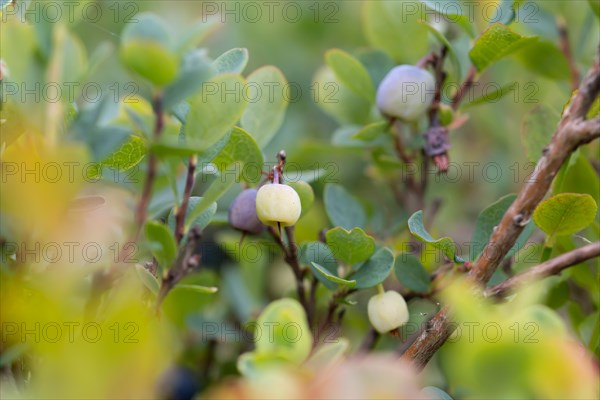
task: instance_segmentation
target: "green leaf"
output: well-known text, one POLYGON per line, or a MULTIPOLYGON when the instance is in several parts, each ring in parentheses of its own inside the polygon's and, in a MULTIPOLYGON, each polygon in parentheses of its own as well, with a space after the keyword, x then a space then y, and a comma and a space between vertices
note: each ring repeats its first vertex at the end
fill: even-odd
MULTIPOLYGON (((389 1, 364 1, 362 13, 364 29, 367 38, 372 47, 382 49, 398 62, 414 62, 424 55, 428 49, 427 29, 417 22, 420 13, 409 14, 404 11, 405 3, 397 0, 389 1)), ((415 4, 415 9, 419 7, 415 4)))
POLYGON ((497 61, 529 45, 538 40, 538 38, 533 36, 528 37, 522 36, 514 32, 504 25, 499 23, 495 23, 488 28, 477 40, 475 44, 469 52, 469 56, 474 66, 481 72, 497 61))
POLYGON ((553 183, 553 194, 566 193, 586 193, 592 196, 597 203, 600 202, 600 182, 598 179, 596 171, 589 161, 579 150, 571 154, 569 162, 564 164, 553 183))
POLYGON ((258 183, 262 177, 263 156, 254 138, 246 131, 236 126, 233 129, 225 146, 220 153, 211 161, 222 174, 230 174, 236 168, 241 168, 240 177, 245 181, 251 183, 258 183))
POLYGON ((332 250, 336 258, 347 265, 352 265, 366 260, 373 254, 376 248, 375 241, 372 237, 368 235, 360 228, 354 228, 350 231, 344 229, 339 226, 330 230, 326 234, 326 240, 328 245, 332 250))
POLYGON ((357 139, 367 141, 371 141, 377 139, 381 135, 389 131, 389 122, 385 121, 379 121, 365 126, 352 136, 353 139, 357 139))
POLYGON ((212 67, 205 55, 205 50, 198 49, 189 52, 184 56, 180 72, 176 80, 165 88, 163 94, 163 107, 168 110, 190 97, 199 92, 205 82, 212 78, 216 74, 216 70, 212 67))
POLYGON ((245 48, 234 48, 220 55, 213 63, 213 67, 217 70, 218 73, 242 73, 246 66, 248 62, 248 50, 245 48))
POLYGON ((475 38, 475 31, 471 21, 471 16, 462 12, 462 7, 454 1, 449 1, 446 3, 443 1, 439 1, 421 0, 421 2, 425 4, 425 6, 439 14, 446 16, 448 20, 459 25, 471 38, 475 38), (448 7, 448 3, 451 3, 455 6, 448 7))
POLYGON ((141 265, 137 264, 135 266, 137 276, 144 285, 149 291, 155 295, 159 294, 160 288, 160 284, 156 277, 153 275, 145 268, 141 265))
POLYGON ((359 227, 364 228, 367 221, 365 210, 355 197, 350 194, 345 188, 340 185, 330 183, 325 185, 324 194, 324 201, 327 214, 331 222, 335 226, 339 226, 347 230, 350 230, 355 227, 359 227))
MULTIPOLYGON (((66 27, 59 25, 55 30, 53 39, 54 43, 50 65, 57 70, 58 74, 54 78, 56 83, 71 82, 75 82, 83 75, 87 68, 87 57, 84 44, 75 36, 69 33, 66 27)), ((65 96, 67 99, 69 96, 65 96)))
POLYGON ((315 197, 314 192, 311 186, 306 182, 301 180, 297 180, 299 181, 287 182, 287 184, 294 189, 297 193, 300 199, 301 205, 301 217, 305 215, 311 208, 314 202, 315 197))
MULTIPOLYGON (((185 220, 185 226, 190 227, 194 226, 203 229, 210 224, 211 221, 217 211, 217 203, 213 202, 196 216, 193 221, 189 217, 202 201, 203 197, 191 197, 189 201, 188 208, 185 220)), ((175 209, 172 209, 169 214, 167 221, 170 228, 173 232, 176 224, 175 209)))
MULTIPOLYGON (((189 210, 186 220, 187 221, 195 221, 202 216, 203 212, 209 208, 215 202, 230 188, 238 181, 239 175, 237 174, 225 174, 218 177, 213 181, 204 194, 202 198, 198 203, 193 210, 189 210)), ((189 222, 186 222, 186 232, 189 228, 189 222)), ((238 171, 240 170, 239 164, 235 170, 238 171)))
POLYGON ((144 142, 139 136, 131 136, 128 141, 121 146, 117 151, 113 153, 106 159, 102 161, 102 165, 115 169, 126 171, 132 168, 140 162, 144 157, 146 153, 146 147, 144 142))
POLYGON ((174 80, 178 73, 179 65, 179 58, 173 50, 172 36, 166 24, 157 15, 145 12, 136 15, 136 22, 127 24, 121 36, 121 58, 126 66, 155 85, 160 86, 166 85, 174 80))
POLYGON ((299 252, 299 261, 303 264, 308 265, 312 269, 319 281, 325 285, 329 290, 335 290, 338 286, 326 278, 324 274, 320 274, 317 270, 316 274, 314 268, 312 265, 313 262, 319 265, 327 271, 331 275, 337 276, 337 263, 331 249, 325 244, 321 242, 311 242, 301 245, 299 252))
MULTIPOLYGON (((348 280, 344 279, 332 274, 323 267, 315 262, 311 262, 310 266, 312 270, 315 275, 320 280, 324 279, 331 282, 335 284, 334 290, 338 286, 344 286, 348 288, 352 288, 356 286, 357 280, 348 280)), ((329 288, 331 286, 325 285, 329 288)))
POLYGON ((216 287, 210 287, 198 285, 190 284, 179 284, 174 287, 174 290, 187 290, 203 294, 213 294, 218 292, 218 288, 216 287))
POLYGON ((261 314, 256 323, 256 336, 255 345, 257 354, 268 354, 280 356, 295 364, 299 364, 306 360, 310 353, 312 348, 312 336, 303 307, 298 301, 289 298, 285 298, 271 302, 261 314), (294 325, 294 329, 288 329, 290 325, 294 325), (295 338, 298 340, 290 340, 290 338, 295 338), (268 330, 270 334, 265 334, 268 330))
POLYGON ((516 59, 531 71, 537 74, 553 80, 569 80, 571 76, 569 66, 564 54, 554 43, 546 41, 537 41, 528 46, 516 54, 516 59))
POLYGON ((356 94, 371 102, 374 102, 375 94, 375 90, 369 74, 363 65, 355 58, 349 54, 339 49, 331 49, 325 55, 326 62, 333 71, 338 80, 356 94))
POLYGON ((246 105, 246 99, 242 92, 245 85, 244 79, 240 75, 226 74, 217 76, 209 82, 205 83, 201 95, 192 100, 186 122, 184 131, 186 137, 200 144, 206 150, 216 143, 231 130, 234 125, 242 116, 246 105))
POLYGON ((246 97, 249 101, 248 106, 241 119, 241 126, 253 135, 257 142, 260 148, 265 147, 282 126, 290 97, 288 83, 283 74, 278 68, 271 66, 265 66, 255 71, 247 77, 247 84, 246 97))
POLYGON ((320 69, 316 73, 312 84, 314 89, 315 101, 322 110, 333 117, 342 124, 356 124, 363 125, 369 122, 372 105, 372 103, 364 98, 358 95, 341 83, 335 76, 331 68, 325 66, 320 69))
POLYGON ((222 25, 219 18, 206 18, 205 16, 199 20, 191 27, 185 30, 185 32, 174 46, 176 50, 179 54, 183 54, 189 50, 195 48, 207 38, 211 34, 217 30, 222 25))
POLYGON ((348 350, 350 346, 350 342, 345 338, 341 337, 330 343, 326 343, 317 348, 316 350, 305 363, 303 366, 315 372, 324 370, 330 366, 335 365, 338 361, 342 360, 344 355, 348 350))
POLYGON ((357 58, 366 69, 368 72, 372 82, 375 87, 378 87, 381 82, 391 69, 397 64, 390 58, 388 54, 380 50, 374 49, 360 49, 355 54, 357 58))
POLYGON ((381 283, 389 276, 394 264, 394 255, 388 248, 382 247, 375 252, 366 262, 362 264, 359 268, 351 277, 352 279, 356 280, 356 289, 363 289, 373 287, 381 283))
POLYGON ((461 263, 465 261, 456 255, 457 246, 451 238, 445 237, 438 239, 434 239, 425 228, 423 222, 423 211, 417 211, 408 219, 408 226, 411 234, 421 241, 427 243, 440 250, 451 260, 456 263, 461 263))
MULTIPOLYGON (((482 211, 477 218, 472 236, 470 247, 470 260, 474 261, 481 253, 490 239, 494 229, 500 222, 505 213, 516 198, 516 194, 510 194, 501 198, 482 211)), ((521 234, 509 252, 506 257, 510 257, 522 248, 532 233, 535 226, 531 220, 521 234)))
POLYGON ((567 193, 562 193, 545 200, 538 205, 534 212, 533 217, 535 224, 547 234, 549 238, 553 238, 558 235, 569 235, 577 232, 583 229, 593 222, 597 211, 597 205, 593 197, 587 194, 567 193))
POLYGON ((516 89, 518 89, 518 82, 515 81, 505 85, 499 87, 491 92, 486 90, 486 92, 480 96, 475 98, 472 100, 463 104, 462 108, 466 108, 487 103, 494 103, 504 97, 508 94, 512 92, 516 89))
POLYGON ((394 268, 397 279, 405 288, 418 293, 426 293, 430 291, 430 278, 429 274, 425 269, 418 258, 411 254, 407 253, 402 253, 396 256, 395 264, 394 268))
POLYGON ((524 118, 521 131, 521 139, 527 155, 530 161, 537 162, 542 155, 542 150, 550 143, 552 136, 556 129, 560 116, 547 106, 540 104, 527 113, 524 118))
POLYGON ((167 226, 157 221, 148 221, 145 226, 145 235, 148 241, 149 249, 160 265, 165 269, 171 266, 171 265, 177 256, 177 245, 172 233, 167 226))

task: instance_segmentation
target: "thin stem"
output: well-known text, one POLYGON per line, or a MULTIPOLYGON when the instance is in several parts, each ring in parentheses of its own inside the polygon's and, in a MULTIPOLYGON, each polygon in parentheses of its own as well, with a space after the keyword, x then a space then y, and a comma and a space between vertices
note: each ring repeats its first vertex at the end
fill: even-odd
MULTIPOLYGON (((152 191, 154 182, 157 175, 158 159, 154 153, 150 153, 148 160, 148 169, 141 197, 138 203, 135 216, 136 230, 133 241, 137 241, 142 228, 145 222, 146 218, 147 209, 151 199, 152 191)), ((157 140, 161 135, 164 128, 164 113, 162 103, 162 98, 159 94, 156 98, 153 105, 155 117, 154 140, 157 140)))
POLYGON ((580 81, 580 73, 575 61, 572 51, 569 39, 568 30, 564 18, 558 16, 557 21, 557 25, 559 36, 559 42, 560 48, 563 53, 564 54, 569 66, 571 77, 571 85, 573 91, 577 89, 579 85, 580 81))
POLYGON ((455 94, 452 99, 451 104, 452 109, 456 111, 459 107, 462 101, 464 100, 465 96, 474 84, 476 76, 477 76, 477 72, 474 66, 471 66, 469 70, 465 79, 455 94))
POLYGON ((185 218, 188 210, 189 200, 190 200, 194 184, 195 170, 196 172, 197 156, 191 156, 188 161, 188 165, 185 188, 181 205, 177 210, 176 215, 176 221, 175 234, 176 242, 179 244, 185 233, 185 218))
POLYGON ((486 290, 484 295, 489 296, 502 297, 528 282, 535 280, 541 279, 548 276, 560 274, 565 269, 579 264, 583 262, 600 256, 600 241, 596 242, 563 254, 529 269, 522 273, 514 276, 486 290))
POLYGON ((385 289, 383 285, 383 284, 380 283, 379 285, 378 283, 376 287, 378 294, 383 294, 385 293, 385 289))

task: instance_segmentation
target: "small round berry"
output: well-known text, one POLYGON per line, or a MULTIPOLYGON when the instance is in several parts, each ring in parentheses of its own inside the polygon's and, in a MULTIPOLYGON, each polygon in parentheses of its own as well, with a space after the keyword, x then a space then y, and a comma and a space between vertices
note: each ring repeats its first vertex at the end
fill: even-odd
POLYGON ((401 65, 394 68, 388 73, 379 86, 376 98, 378 108, 384 115, 401 119, 407 121, 413 121, 418 119, 431 105, 434 97, 435 85, 434 77, 427 70, 410 65, 401 65))
POLYGON ((293 188, 287 185, 279 184, 267 184, 261 187, 258 191, 256 199, 256 209, 258 217, 264 224, 272 226, 277 226, 278 224, 283 227, 294 225, 298 220, 301 214, 301 202, 299 196, 293 188))
POLYGON ((386 292, 377 294, 370 298, 368 305, 368 317, 373 327, 380 333, 385 333, 400 327, 408 321, 409 315, 407 305, 403 297, 397 292, 391 290, 386 292))
POLYGON ((232 203, 228 212, 228 219, 231 226, 238 230, 252 234, 258 234, 262 233, 265 227, 258 218, 256 210, 256 199, 258 191, 255 189, 246 189, 239 194, 232 203))

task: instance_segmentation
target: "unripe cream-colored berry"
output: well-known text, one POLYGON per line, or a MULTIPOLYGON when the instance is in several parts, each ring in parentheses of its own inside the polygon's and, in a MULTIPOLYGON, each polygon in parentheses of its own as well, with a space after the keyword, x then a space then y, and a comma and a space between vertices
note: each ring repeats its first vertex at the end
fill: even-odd
POLYGON ((386 333, 403 325, 409 320, 409 314, 406 302, 402 296, 398 292, 392 291, 377 294, 371 297, 368 303, 368 313, 369 319, 374 328, 380 333, 386 333))
POLYGON ((407 121, 412 121, 416 120, 430 107, 434 97, 435 87, 435 79, 429 72, 421 68, 410 65, 401 65, 394 68, 388 73, 379 86, 376 98, 378 108, 384 115, 401 119, 407 121))
POLYGON ((298 220, 301 214, 301 204, 299 196, 293 188, 289 186, 281 184, 266 184, 259 189, 256 199, 256 209, 258 218, 266 225, 275 226, 279 223, 282 227, 294 225, 298 220))

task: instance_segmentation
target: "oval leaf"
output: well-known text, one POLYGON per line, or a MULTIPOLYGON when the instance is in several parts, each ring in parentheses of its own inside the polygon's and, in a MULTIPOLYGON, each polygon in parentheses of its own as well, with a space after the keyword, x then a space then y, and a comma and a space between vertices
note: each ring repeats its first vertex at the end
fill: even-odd
POLYGON ((278 68, 271 66, 265 66, 255 71, 247 77, 246 97, 249 102, 248 106, 243 115, 241 121, 241 126, 253 135, 257 142, 260 148, 262 148, 267 145, 283 124, 285 114, 290 96, 288 89, 288 83, 283 74, 278 68))
POLYGON ((418 258, 411 254, 407 253, 401 253, 396 257, 395 264, 395 274, 400 283, 406 288, 417 293, 427 293, 430 289, 430 278, 429 274, 425 269, 418 258))
POLYGON ((376 251, 351 277, 356 280, 356 289, 363 289, 373 287, 383 282, 388 276, 394 264, 394 254, 388 249, 384 247, 376 251))
POLYGON ((139 278, 144 285, 149 291, 155 295, 159 293, 160 288, 160 284, 156 277, 153 275, 145 268, 142 265, 136 264, 135 269, 136 267, 136 273, 139 278))
MULTIPOLYGON (((312 261, 319 265, 332 275, 337 275, 337 264, 334 256, 330 248, 325 244, 321 242, 310 242, 302 245, 299 251, 299 259, 301 263, 312 267, 312 261)), ((315 273, 315 276, 328 288, 333 290, 338 286, 326 278, 324 274, 315 273)))
POLYGON ((344 286, 349 287, 347 288, 352 288, 356 286, 357 282, 356 280, 348 280, 344 279, 332 274, 319 264, 313 262, 310 264, 311 268, 317 277, 321 276, 325 279, 337 285, 344 286))
POLYGON ((245 48, 234 48, 224 53, 220 56, 213 62, 213 66, 217 71, 219 73, 242 73, 246 66, 248 62, 248 50, 245 48))
POLYGON ((186 137, 200 144, 203 149, 208 149, 229 132, 233 126, 241 117, 246 107, 246 98, 242 92, 245 86, 245 82, 241 76, 232 74, 218 76, 203 85, 201 94, 192 100, 184 129, 186 137))
POLYGON ((514 32, 506 26, 500 23, 495 23, 488 28, 477 40, 468 54, 473 64, 479 72, 481 72, 497 61, 537 41, 537 37, 532 36, 528 37, 522 36, 514 32))
POLYGON ((372 102, 374 101, 375 93, 374 87, 368 72, 361 62, 349 54, 339 49, 331 49, 325 55, 326 62, 333 71, 337 79, 356 94, 372 102))
POLYGON ((427 243, 440 250, 451 260, 452 260, 456 263, 461 263, 465 261, 456 255, 457 246, 451 238, 445 237, 435 240, 425 228, 423 222, 423 211, 417 211, 408 219, 408 226, 411 234, 421 241, 427 243))
POLYGON ((564 193, 552 197, 541 202, 535 210, 533 216, 535 224, 547 234, 551 238, 560 235, 569 235, 577 232, 586 227, 593 222, 597 211, 597 205, 594 199, 588 194, 564 193))
POLYGON ((355 197, 350 194, 345 188, 337 184, 326 184, 324 191, 324 201, 327 214, 330 220, 334 226, 339 226, 347 230, 351 230, 355 227, 359 227, 363 228, 366 224, 367 219, 365 211, 362 206, 355 197))
POLYGON ((167 226, 157 221, 148 221, 145 226, 145 235, 148 241, 150 251, 152 254, 163 268, 168 268, 174 261, 177 255, 177 245, 173 236, 173 235, 167 226))
POLYGON ((339 227, 329 230, 326 234, 326 240, 328 245, 332 250, 337 259, 348 265, 352 265, 366 260, 372 255, 376 248, 375 241, 372 237, 368 235, 360 228, 355 228, 349 231, 339 227))
POLYGON ((249 133, 242 129, 236 126, 233 129, 225 146, 212 161, 219 171, 226 175, 235 170, 234 163, 240 163, 242 169, 240 176, 244 181, 251 183, 257 183, 262 177, 261 173, 263 165, 263 156, 257 143, 249 133))

